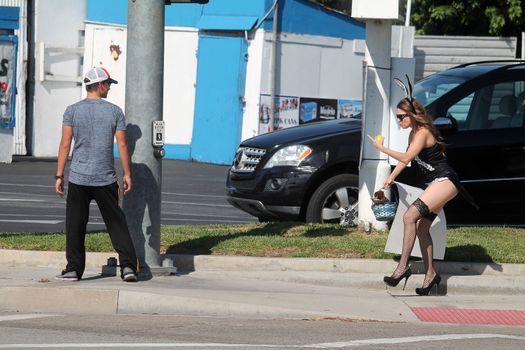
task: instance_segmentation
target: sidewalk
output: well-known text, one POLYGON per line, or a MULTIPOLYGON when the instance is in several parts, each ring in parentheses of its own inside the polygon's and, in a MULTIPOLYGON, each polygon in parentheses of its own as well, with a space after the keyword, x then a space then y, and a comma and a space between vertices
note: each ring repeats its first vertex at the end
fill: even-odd
POLYGON ((412 264, 416 274, 410 278, 404 292, 401 286, 387 289, 381 280, 383 276, 394 269, 395 262, 387 260, 346 259, 299 259, 196 256, 170 256, 179 272, 176 276, 157 276, 150 280, 137 283, 125 283, 118 277, 100 277, 101 267, 113 253, 87 253, 88 268, 83 280, 78 282, 57 281, 53 278, 65 264, 64 252, 35 252, 0 250, 0 309, 6 311, 60 313, 198 315, 267 318, 283 317, 300 318, 334 318, 394 322, 418 322, 422 320, 442 322, 469 323, 457 315, 461 311, 467 311, 467 316, 486 315, 476 323, 525 325, 525 265, 515 265, 442 263, 438 268, 443 277, 438 296, 418 297, 413 290, 422 284, 421 263, 412 264), (440 311, 455 312, 455 318, 438 318, 440 311))

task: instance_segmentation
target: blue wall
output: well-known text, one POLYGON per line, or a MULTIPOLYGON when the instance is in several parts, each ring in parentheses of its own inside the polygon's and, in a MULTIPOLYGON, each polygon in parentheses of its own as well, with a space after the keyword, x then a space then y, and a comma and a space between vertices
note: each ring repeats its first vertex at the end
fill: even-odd
POLYGON ((5 29, 18 29, 19 27, 19 7, 0 6, 0 28, 5 29))
MULTIPOLYGON (((173 4, 165 6, 165 25, 170 26, 195 27, 201 16, 205 15, 228 16, 251 16, 262 17, 265 12, 265 0, 210 0, 208 4, 204 5, 196 4, 173 4)), ((127 0, 112 0, 111 6, 108 6, 108 0, 87 0, 87 21, 120 24, 127 25, 127 0)))
MULTIPOLYGON (((279 0, 279 32, 305 34, 352 39, 365 39, 365 24, 354 19, 348 16, 335 11, 331 11, 318 4, 308 0, 279 0)), ((273 16, 269 16, 268 20, 264 23, 263 27, 270 32, 273 28, 273 16)))
MULTIPOLYGON (((279 31, 291 33, 316 35, 352 39, 365 39, 365 25, 345 15, 327 9, 309 0, 279 0, 279 31)), ((251 16, 262 18, 273 4, 274 0, 210 0, 207 5, 191 4, 174 4, 166 6, 165 13, 165 25, 170 26, 195 27, 202 16, 251 16)), ((87 0, 87 21, 127 25, 127 0, 112 0, 111 6, 106 5, 108 0, 87 0)), ((266 30, 271 31, 273 27, 273 18, 271 14, 262 25, 266 30)))

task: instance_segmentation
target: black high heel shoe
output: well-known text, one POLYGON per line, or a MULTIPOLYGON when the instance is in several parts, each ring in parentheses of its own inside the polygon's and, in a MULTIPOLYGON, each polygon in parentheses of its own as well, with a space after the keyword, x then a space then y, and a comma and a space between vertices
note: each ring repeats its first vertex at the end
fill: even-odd
POLYGON ((403 290, 404 290, 409 277, 413 274, 409 266, 405 271, 404 273, 397 277, 389 276, 384 276, 384 283, 390 286, 395 287, 396 287, 403 278, 405 279, 403 290))
POLYGON ((441 278, 439 274, 436 273, 436 274, 432 280, 427 287, 421 288, 416 288, 415 292, 419 295, 424 296, 428 295, 433 286, 436 285, 436 288, 438 288, 440 281, 441 283, 441 278))

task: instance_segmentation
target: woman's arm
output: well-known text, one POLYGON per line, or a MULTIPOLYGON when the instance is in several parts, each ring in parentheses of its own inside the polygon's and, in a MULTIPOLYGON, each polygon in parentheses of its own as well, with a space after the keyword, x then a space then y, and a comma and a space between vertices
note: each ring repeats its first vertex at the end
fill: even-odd
POLYGON ((407 164, 406 164, 402 162, 398 162, 398 163, 392 172, 384 183, 383 187, 386 189, 390 187, 391 185, 395 180, 398 175, 406 168, 407 164))
POLYGON ((431 136, 430 132, 424 128, 420 128, 417 132, 413 132, 413 136, 408 148, 406 152, 399 152, 391 149, 383 145, 384 139, 375 139, 368 135, 368 138, 372 141, 375 148, 400 162, 405 164, 405 166, 413 160, 421 151, 425 147, 427 138, 429 135, 431 136))

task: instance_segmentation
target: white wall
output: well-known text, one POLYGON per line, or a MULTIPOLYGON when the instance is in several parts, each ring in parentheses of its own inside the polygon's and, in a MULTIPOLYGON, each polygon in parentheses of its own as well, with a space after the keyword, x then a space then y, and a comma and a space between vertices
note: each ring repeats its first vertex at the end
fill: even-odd
POLYGON ((246 103, 243 115, 242 123, 242 132, 241 139, 244 140, 258 135, 259 127, 259 105, 261 89, 263 59, 264 37, 264 30, 259 28, 256 32, 252 40, 249 41, 248 52, 248 59, 246 71, 245 98, 246 103))
POLYGON ((39 48, 36 52, 34 109, 33 124, 33 155, 37 157, 56 157, 60 138, 62 123, 62 116, 66 106, 77 101, 81 98, 81 86, 72 79, 81 75, 81 55, 72 52, 83 45, 84 37, 85 0, 35 0, 35 40, 37 44, 43 43, 47 49, 43 52, 39 48), (40 77, 44 77, 45 81, 40 81, 40 77), (56 51, 52 48, 61 48, 56 51), (64 47, 71 50, 62 50, 64 47))
POLYGON ((0 128, 0 163, 11 163, 12 159, 13 151, 13 129, 8 129, 0 128))
MULTIPOLYGON (((318 36, 283 33, 278 38, 277 50, 276 95, 281 95, 338 99, 361 99, 362 93, 362 61, 364 57, 364 46, 362 40, 348 40, 318 36)), ((264 60, 261 85, 261 93, 269 94, 269 75, 271 44, 271 33, 266 33, 264 45, 264 60)))
POLYGON ((180 28, 166 27, 165 42, 164 83, 164 118, 166 125, 166 144, 180 144, 187 145, 191 143, 193 131, 197 66, 198 31, 190 28, 180 28))
MULTIPOLYGON (((193 123, 197 61, 196 52, 198 45, 198 33, 196 29, 166 27, 165 36, 164 85, 164 96, 163 119, 166 123, 165 140, 166 144, 190 144, 193 130, 193 123)), ((93 66, 102 66, 106 68, 112 77, 120 83, 112 86, 107 100, 118 105, 125 111, 125 96, 126 84, 135 84, 137 89, 142 89, 138 82, 126 82, 126 48, 127 32, 125 26, 87 23, 86 28, 86 44, 84 62, 84 71, 93 66), (116 48, 118 45, 118 50, 111 51, 110 47, 116 48)))

